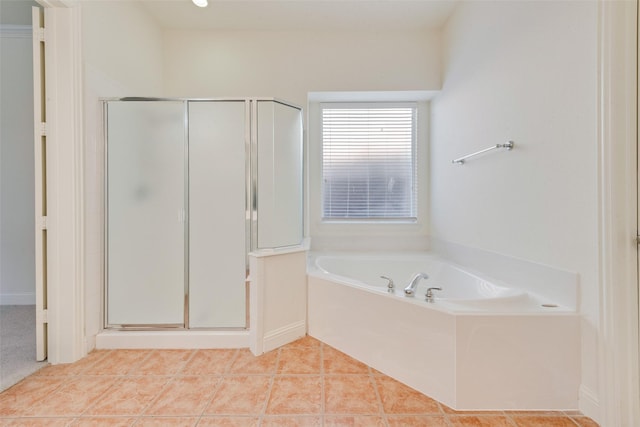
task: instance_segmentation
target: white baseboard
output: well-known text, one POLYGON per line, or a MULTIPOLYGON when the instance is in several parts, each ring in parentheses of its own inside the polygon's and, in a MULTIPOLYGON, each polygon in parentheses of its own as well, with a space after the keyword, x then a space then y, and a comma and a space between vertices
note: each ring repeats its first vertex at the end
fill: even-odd
POLYGON ((249 332, 244 330, 238 331, 203 331, 195 330, 173 331, 114 331, 106 330, 99 333, 95 339, 95 349, 206 349, 229 348, 249 348, 249 332))
POLYGON ((36 300, 34 292, 29 292, 27 293, 6 293, 0 294, 0 305, 35 305, 36 300))
POLYGON ((306 322, 304 320, 287 325, 265 334, 263 342, 263 351, 267 352, 286 344, 294 341, 306 335, 306 322))
POLYGON ((85 343, 85 353, 88 354, 96 348, 96 336, 94 335, 92 336, 87 336, 84 341, 85 343))
POLYGON ((579 398, 578 403, 580 412, 585 415, 597 422, 600 423, 600 409, 599 400, 597 395, 594 391, 587 387, 581 385, 579 389, 579 398))

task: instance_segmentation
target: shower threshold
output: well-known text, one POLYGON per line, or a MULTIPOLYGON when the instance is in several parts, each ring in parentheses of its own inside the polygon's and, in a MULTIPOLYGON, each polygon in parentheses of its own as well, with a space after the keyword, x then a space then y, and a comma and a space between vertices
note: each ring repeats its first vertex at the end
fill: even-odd
POLYGON ((182 330, 164 330, 160 331, 144 330, 103 330, 95 336, 95 349, 196 349, 249 348, 250 330, 182 330))

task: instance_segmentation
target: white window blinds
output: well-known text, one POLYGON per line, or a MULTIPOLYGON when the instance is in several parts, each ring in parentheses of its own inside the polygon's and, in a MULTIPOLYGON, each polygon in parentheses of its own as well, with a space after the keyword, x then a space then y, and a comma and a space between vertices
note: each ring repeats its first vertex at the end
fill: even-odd
POLYGON ((412 104, 393 105, 377 104, 322 104, 323 219, 416 220, 416 106, 412 104))

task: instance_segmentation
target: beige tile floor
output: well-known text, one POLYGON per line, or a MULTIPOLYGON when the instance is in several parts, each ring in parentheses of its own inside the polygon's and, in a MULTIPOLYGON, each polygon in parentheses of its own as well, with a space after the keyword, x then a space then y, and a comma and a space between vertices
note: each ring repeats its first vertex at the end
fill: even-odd
POLYGON ((592 427, 598 424, 576 412, 457 412, 326 345, 308 336, 295 342, 256 358, 246 349, 212 350, 100 350, 73 364, 49 366, 0 394, 0 426, 247 426, 337 426, 388 427, 403 426, 452 427, 475 426, 502 427, 592 427))

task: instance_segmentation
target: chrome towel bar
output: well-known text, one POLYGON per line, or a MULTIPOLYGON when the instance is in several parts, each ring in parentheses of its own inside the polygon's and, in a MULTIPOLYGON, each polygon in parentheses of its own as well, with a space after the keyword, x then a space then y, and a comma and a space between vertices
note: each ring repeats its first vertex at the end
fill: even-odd
POLYGON ((452 160, 452 163, 457 164, 463 165, 467 159, 477 155, 482 154, 486 152, 501 148, 505 148, 510 151, 514 146, 514 141, 508 141, 507 143, 501 144, 497 144, 488 148, 466 155, 456 159, 452 160))

